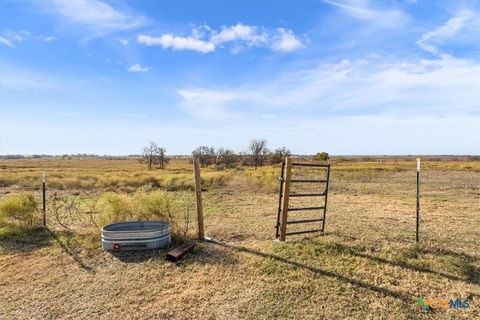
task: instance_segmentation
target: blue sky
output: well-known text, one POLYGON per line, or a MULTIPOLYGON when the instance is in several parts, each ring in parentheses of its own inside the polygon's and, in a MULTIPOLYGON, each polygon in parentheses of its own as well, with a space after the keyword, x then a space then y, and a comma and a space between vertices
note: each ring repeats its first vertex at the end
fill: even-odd
POLYGON ((125 154, 139 153, 149 141, 155 141, 166 148, 169 154, 188 154, 198 145, 221 146, 244 152, 251 138, 267 137, 271 150, 282 145, 299 154, 326 151, 335 154, 480 154, 480 1, 387 0, 383 1, 346 0, 290 1, 166 1, 48 0, 36 1, 0 0, 0 154, 71 153, 125 154))

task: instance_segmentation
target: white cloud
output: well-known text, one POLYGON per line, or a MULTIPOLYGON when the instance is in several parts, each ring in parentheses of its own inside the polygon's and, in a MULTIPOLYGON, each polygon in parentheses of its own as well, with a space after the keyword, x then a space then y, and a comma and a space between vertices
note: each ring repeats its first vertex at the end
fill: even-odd
POLYGON ((440 59, 426 60, 383 61, 379 58, 354 61, 345 60, 335 64, 323 63, 308 69, 284 73, 264 82, 249 82, 228 88, 202 87, 181 89, 177 92, 183 100, 183 108, 193 116, 203 119, 233 119, 285 110, 292 112, 320 112, 331 114, 348 111, 350 113, 368 113, 409 115, 428 114, 468 114, 479 110, 480 104, 480 64, 470 60, 456 59, 449 56, 440 59))
POLYGON ((207 53, 215 50, 215 45, 212 43, 190 37, 186 37, 174 36, 170 34, 165 34, 159 37, 153 37, 146 35, 139 35, 137 39, 139 43, 144 44, 148 46, 161 46, 165 49, 170 48, 174 50, 190 50, 197 51, 203 53, 207 53))
POLYGON ((68 23, 74 25, 75 29, 88 34, 86 36, 91 38, 105 35, 111 33, 121 31, 133 30, 148 24, 148 19, 143 16, 129 12, 125 10, 121 11, 104 2, 97 0, 77 0, 73 1, 59 0, 39 2, 60 16, 68 23))
MULTIPOLYGON (((416 42, 419 47, 426 51, 436 54, 441 53, 437 47, 441 42, 454 36, 458 34, 458 32, 464 28, 468 21, 472 20, 476 15, 475 13, 469 10, 460 10, 454 17, 450 19, 443 25, 427 33, 423 34, 420 40, 416 42)), ((476 41, 478 41, 478 32, 476 35, 476 41)))
POLYGON ((14 48, 15 47, 12 41, 4 37, 1 37, 0 35, 0 44, 2 44, 11 48, 14 48))
POLYGON ((149 68, 145 67, 143 67, 139 64, 135 64, 131 66, 128 69, 128 71, 133 72, 145 72, 149 71, 149 68))
POLYGON ((303 48, 304 46, 297 36, 295 36, 291 30, 286 30, 282 28, 281 28, 279 29, 278 30, 278 37, 272 44, 272 49, 276 51, 289 52, 297 50, 303 48))
POLYGON ((229 27, 223 27, 221 31, 217 33, 214 30, 214 34, 211 36, 210 41, 215 44, 221 44, 223 43, 241 40, 246 42, 251 45, 267 42, 267 36, 266 32, 255 26, 250 26, 239 23, 229 27))
POLYGON ((16 32, 12 32, 8 34, 8 37, 13 40, 17 42, 21 42, 25 40, 28 35, 29 37, 30 33, 30 32, 23 30, 22 31, 16 32))
POLYGON ((44 38, 43 36, 43 41, 46 42, 51 42, 59 40, 56 37, 52 36, 45 36, 44 38))
POLYGON ((293 31, 281 28, 270 30, 262 27, 246 25, 240 23, 227 27, 225 26, 219 31, 214 30, 207 25, 203 25, 192 29, 190 36, 177 36, 170 34, 164 34, 158 37, 146 35, 138 35, 137 40, 139 43, 150 46, 158 45, 163 47, 164 49, 171 48, 175 50, 191 50, 203 53, 207 53, 215 51, 218 47, 222 47, 228 43, 232 43, 231 52, 236 53, 240 52, 243 47, 261 47, 268 48, 274 51, 289 52, 303 48, 304 45, 300 39, 293 31))
POLYGON ((20 30, 22 31, 14 32, 10 32, 6 33, 2 36, 0 36, 0 43, 10 47, 15 47, 14 43, 19 43, 28 40, 30 40, 48 42, 56 41, 57 39, 56 37, 52 36, 39 36, 31 33, 31 32, 24 30, 20 30))
POLYGON ((395 28, 403 26, 408 22, 408 16, 403 11, 396 9, 374 8, 369 0, 322 0, 323 2, 341 9, 345 13, 354 18, 368 22, 373 25, 382 28, 395 28))
POLYGON ((128 45, 129 41, 128 39, 123 38, 119 38, 118 41, 120 43, 123 45, 128 45))
POLYGON ((4 36, 0 36, 0 44, 13 48, 15 47, 14 43, 19 43, 24 41, 30 34, 31 33, 25 30, 20 30, 22 31, 14 32, 8 32, 3 35, 4 36))

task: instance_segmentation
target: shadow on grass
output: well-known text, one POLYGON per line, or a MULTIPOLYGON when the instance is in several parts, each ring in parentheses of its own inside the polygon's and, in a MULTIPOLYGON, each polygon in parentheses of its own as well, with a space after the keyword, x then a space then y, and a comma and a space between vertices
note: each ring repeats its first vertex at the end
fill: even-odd
POLYGON ((87 265, 73 249, 68 239, 72 239, 75 237, 75 233, 69 231, 57 232, 47 229, 41 227, 29 230, 16 228, 12 229, 2 229, 0 235, 0 247, 8 252, 27 253, 51 245, 52 240, 59 244, 62 249, 75 260, 81 268, 89 272, 93 272, 93 267, 87 265))
MULTIPOLYGON (((455 281, 460 281, 478 285, 480 282, 480 268, 474 265, 476 261, 480 261, 480 257, 473 256, 462 252, 458 252, 443 248, 437 248, 420 245, 415 247, 411 252, 416 258, 417 254, 429 254, 437 256, 448 256, 454 258, 459 262, 461 271, 466 277, 463 277, 458 276, 416 265, 410 264, 404 261, 394 261, 383 258, 363 252, 363 250, 353 247, 347 246, 340 243, 336 242, 326 245, 340 252, 372 260, 376 262, 395 266, 414 271, 436 275, 455 281)), ((335 235, 348 239, 351 236, 336 232, 335 235)), ((352 239, 356 239, 353 236, 352 239)))
POLYGON ((52 240, 48 232, 43 228, 38 228, 27 230, 28 229, 12 228, 4 228, 0 230, 0 247, 8 252, 18 252, 23 253, 34 251, 44 247, 48 246, 52 240))
POLYGON ((460 281, 475 284, 480 284, 480 274, 478 268, 473 264, 478 258, 462 253, 444 249, 431 249, 423 247, 416 247, 413 252, 413 254, 421 253, 422 254, 431 254, 436 255, 451 256, 462 261, 461 268, 466 277, 465 278, 439 271, 432 270, 428 268, 410 264, 404 261, 393 261, 366 253, 354 248, 339 243, 327 244, 329 246, 340 252, 371 260, 377 263, 380 263, 398 267, 414 271, 436 275, 455 281, 460 281))
POLYGON ((338 281, 375 292, 380 294, 398 299, 406 303, 410 303, 416 299, 407 294, 376 286, 360 280, 350 278, 334 272, 324 270, 291 260, 275 255, 258 251, 241 246, 235 246, 213 240, 212 243, 228 248, 241 252, 252 254, 266 259, 270 259, 299 268, 307 270, 315 274, 320 276, 332 278, 338 281))
POLYGON ((46 229, 51 238, 55 240, 65 252, 66 253, 84 270, 88 272, 94 272, 94 268, 85 263, 79 255, 73 250, 71 245, 68 240, 74 238, 75 234, 70 231, 64 231, 60 233, 53 231, 49 229, 46 229))

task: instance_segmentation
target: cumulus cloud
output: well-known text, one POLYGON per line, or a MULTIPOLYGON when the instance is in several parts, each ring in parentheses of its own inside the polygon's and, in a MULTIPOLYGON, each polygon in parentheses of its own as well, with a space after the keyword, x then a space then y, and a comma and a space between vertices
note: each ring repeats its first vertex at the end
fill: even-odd
POLYGON ((303 48, 304 46, 297 36, 295 36, 291 30, 288 30, 281 28, 279 29, 278 30, 278 37, 272 44, 272 49, 276 51, 289 52, 297 50, 303 48))
POLYGON ((191 37, 186 37, 176 36, 169 34, 165 34, 159 37, 154 37, 146 35, 139 35, 137 39, 139 43, 144 44, 148 46, 161 46, 165 49, 170 48, 174 50, 191 50, 203 53, 207 53, 215 50, 215 45, 212 43, 191 37))
POLYGON ((143 67, 139 64, 133 64, 135 65, 131 65, 128 69, 128 71, 133 72, 145 72, 149 71, 149 68, 145 67, 143 67))
POLYGON ((251 45, 263 43, 267 42, 267 35, 265 31, 261 30, 261 28, 254 26, 245 25, 241 23, 228 27, 223 27, 221 31, 217 32, 213 31, 210 41, 216 44, 220 44, 235 41, 244 41, 251 45))
POLYGON ((274 51, 285 52, 295 51, 304 47, 301 38, 292 31, 284 28, 271 29, 239 23, 235 25, 222 27, 220 31, 215 30, 206 25, 199 26, 192 29, 190 36, 179 36, 171 34, 166 34, 156 37, 142 34, 137 36, 137 41, 142 44, 149 46, 161 46, 165 49, 170 48, 174 50, 190 50, 205 53, 213 52, 219 47, 223 48, 230 43, 232 52, 239 52, 244 47, 261 47, 270 49, 274 51))

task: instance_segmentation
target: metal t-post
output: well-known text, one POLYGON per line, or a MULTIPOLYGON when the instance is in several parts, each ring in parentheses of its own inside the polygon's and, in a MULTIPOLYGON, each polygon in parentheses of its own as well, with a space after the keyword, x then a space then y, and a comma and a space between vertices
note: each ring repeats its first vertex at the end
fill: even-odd
POLYGON ((420 241, 419 233, 420 221, 420 157, 415 160, 417 161, 416 180, 416 242, 420 241))
POLYGON ((46 227, 46 179, 45 172, 43 172, 42 175, 42 196, 43 220, 43 226, 46 227))

